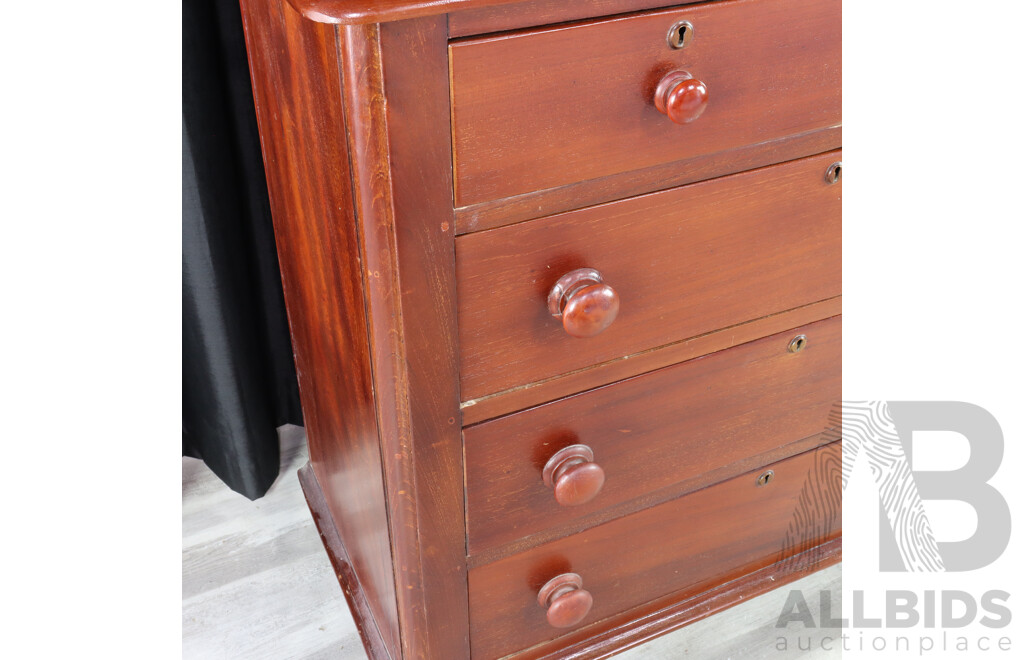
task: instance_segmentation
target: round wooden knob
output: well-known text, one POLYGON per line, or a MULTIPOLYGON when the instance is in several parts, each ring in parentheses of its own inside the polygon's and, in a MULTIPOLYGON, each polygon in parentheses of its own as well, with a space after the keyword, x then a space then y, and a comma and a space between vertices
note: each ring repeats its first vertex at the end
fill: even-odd
POLYGON ((655 105, 659 111, 667 115, 675 124, 685 124, 696 120, 706 110, 708 99, 708 90, 706 84, 684 71, 673 71, 662 78, 655 91, 655 105))
POLYGON ((578 444, 564 448, 553 455, 544 466, 542 475, 545 484, 554 491, 556 501, 563 506, 577 506, 589 502, 599 493, 605 482, 605 474, 602 468, 594 462, 594 455, 592 449, 586 445, 578 444))
POLYGON ((548 298, 549 312, 556 318, 560 319, 566 332, 573 337, 585 338, 595 336, 607 328, 616 319, 619 309, 619 297, 613 288, 603 282, 603 277, 597 270, 590 268, 582 268, 567 273, 560 278, 550 292, 548 298))
POLYGON ((538 595, 538 604, 547 610, 546 616, 549 624, 557 628, 565 628, 577 625, 587 616, 593 604, 593 597, 589 592, 582 588, 582 578, 574 573, 566 573, 553 578, 542 587, 538 595))

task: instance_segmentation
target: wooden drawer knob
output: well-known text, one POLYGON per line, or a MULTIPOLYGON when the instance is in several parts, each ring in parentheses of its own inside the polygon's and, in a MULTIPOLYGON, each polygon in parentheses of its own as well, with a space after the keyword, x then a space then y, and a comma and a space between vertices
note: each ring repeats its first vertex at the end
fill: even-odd
POLYGON ((658 110, 669 117, 675 124, 687 124, 699 118, 706 108, 708 100, 708 90, 706 84, 684 71, 674 71, 665 75, 656 88, 654 101, 658 110))
POLYGON ((560 278, 550 292, 548 298, 549 312, 556 318, 560 319, 566 332, 573 337, 585 338, 595 336, 607 328, 616 319, 619 309, 619 297, 615 290, 603 281, 603 277, 597 270, 590 268, 581 268, 567 273, 560 278))
POLYGON ((589 592, 582 588, 582 578, 574 573, 566 573, 553 578, 542 587, 538 595, 538 603, 547 610, 546 615, 548 623, 555 628, 565 628, 574 626, 581 622, 588 614, 593 604, 593 597, 589 592))
POLYGON ((577 506, 590 502, 599 492, 605 483, 605 474, 602 468, 594 462, 594 455, 592 449, 586 445, 576 444, 565 448, 557 452, 547 461, 542 472, 544 483, 554 491, 556 501, 563 506, 577 506))

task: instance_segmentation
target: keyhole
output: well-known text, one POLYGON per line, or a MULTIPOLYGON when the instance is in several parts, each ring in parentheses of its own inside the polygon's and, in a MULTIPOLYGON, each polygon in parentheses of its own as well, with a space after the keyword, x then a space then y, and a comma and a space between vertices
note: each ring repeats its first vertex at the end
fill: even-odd
POLYGON ((788 351, 792 353, 796 353, 802 351, 806 347, 807 343, 807 339, 805 335, 798 335, 792 339, 788 346, 788 351))
POLYGON ((770 483, 774 478, 774 473, 772 470, 768 470, 759 476, 757 480, 757 486, 764 486, 770 483))
POLYGON ((674 25, 669 32, 668 37, 669 45, 674 49, 679 49, 684 48, 690 44, 694 35, 694 29, 692 24, 687 21, 683 21, 674 25))
POLYGON ((831 164, 826 173, 826 181, 830 184, 834 184, 840 181, 842 172, 842 161, 831 164))

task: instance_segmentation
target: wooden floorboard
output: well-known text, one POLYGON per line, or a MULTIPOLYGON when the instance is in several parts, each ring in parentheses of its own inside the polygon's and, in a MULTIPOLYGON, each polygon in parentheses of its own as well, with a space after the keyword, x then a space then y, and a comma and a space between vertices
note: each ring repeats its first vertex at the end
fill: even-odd
MULTIPOLYGON (((198 459, 182 458, 182 630, 184 659, 239 659, 254 660, 314 659, 359 660, 366 658, 356 628, 311 518, 297 480, 297 470, 308 460, 303 429, 296 427, 281 428, 282 468, 280 477, 265 497, 253 502, 229 490, 198 459)), ((841 564, 615 656, 620 660, 735 659, 752 660, 769 659, 836 660, 842 653, 820 651, 820 638, 837 635, 835 629, 812 630, 812 653, 796 650, 797 630, 780 631, 774 626, 790 589, 802 589, 815 612, 819 590, 833 593, 833 612, 840 613, 841 564), (791 650, 783 654, 775 649, 781 632, 789 638, 791 650)), ((807 648, 807 631, 799 631, 807 648)))

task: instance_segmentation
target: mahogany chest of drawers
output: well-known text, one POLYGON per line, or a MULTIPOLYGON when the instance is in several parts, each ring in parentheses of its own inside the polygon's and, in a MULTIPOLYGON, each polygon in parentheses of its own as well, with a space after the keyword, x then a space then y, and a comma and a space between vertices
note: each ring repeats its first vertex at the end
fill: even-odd
POLYGON ((241 0, 254 89, 311 459, 300 475, 306 496, 371 658, 594 658, 607 656, 840 560, 840 443, 831 412, 841 393, 841 3, 837 0, 720 0, 684 4, 653 0, 241 0))

